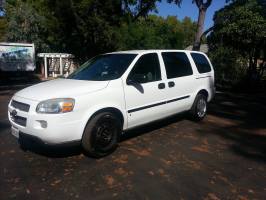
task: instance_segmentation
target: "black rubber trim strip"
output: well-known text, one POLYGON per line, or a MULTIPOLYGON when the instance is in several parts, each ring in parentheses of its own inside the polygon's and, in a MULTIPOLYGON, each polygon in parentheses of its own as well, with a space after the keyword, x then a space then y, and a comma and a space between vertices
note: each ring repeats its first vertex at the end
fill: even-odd
POLYGON ((188 95, 186 96, 180 97, 175 99, 169 100, 165 103, 170 103, 181 100, 185 99, 190 97, 190 95, 188 95))
POLYGON ((154 107, 161 105, 166 104, 166 101, 158 103, 145 106, 133 109, 129 110, 128 109, 128 113, 130 113, 142 110, 154 107))
POLYGON ((208 78, 213 76, 205 76, 203 77, 199 77, 195 79, 197 79, 208 78))
POLYGON ((13 100, 11 102, 11 106, 15 108, 16 109, 26 112, 29 112, 30 106, 29 104, 24 103, 13 100))
POLYGON ((181 100, 185 99, 190 97, 190 95, 186 95, 188 96, 185 96, 177 98, 170 100, 165 101, 154 104, 149 105, 133 109, 129 110, 128 109, 128 113, 131 113, 146 109, 158 106, 165 104, 170 103, 181 100))

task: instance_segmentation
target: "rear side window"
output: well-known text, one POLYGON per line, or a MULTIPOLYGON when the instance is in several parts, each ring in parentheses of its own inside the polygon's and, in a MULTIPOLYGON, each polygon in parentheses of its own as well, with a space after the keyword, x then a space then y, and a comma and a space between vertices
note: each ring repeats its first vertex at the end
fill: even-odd
POLYGON ((164 62, 168 79, 186 76, 192 75, 193 73, 191 66, 191 65, 187 56, 184 52, 163 52, 162 55, 164 62))
POLYGON ((206 73, 211 71, 211 67, 210 64, 204 55, 196 53, 191 53, 192 59, 193 57, 194 63, 195 63, 199 73, 206 73))

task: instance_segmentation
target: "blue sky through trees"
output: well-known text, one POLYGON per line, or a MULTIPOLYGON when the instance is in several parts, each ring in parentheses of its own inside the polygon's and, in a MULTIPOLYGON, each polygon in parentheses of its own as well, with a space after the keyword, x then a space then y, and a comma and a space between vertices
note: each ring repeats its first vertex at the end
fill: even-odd
MULTIPOLYGON (((180 8, 174 4, 170 4, 166 3, 166 0, 163 0, 161 3, 157 3, 157 7, 158 11, 157 15, 159 15, 163 17, 167 17, 169 15, 177 16, 179 18, 177 19, 182 19, 186 16, 190 17, 193 21, 197 21, 198 13, 198 9, 196 5, 197 4, 192 4, 192 0, 183 0, 182 4, 180 8)), ((213 0, 213 1, 210 7, 208 8, 205 21, 205 30, 211 26, 213 25, 213 16, 215 12, 216 11, 225 6, 225 0, 213 0)))

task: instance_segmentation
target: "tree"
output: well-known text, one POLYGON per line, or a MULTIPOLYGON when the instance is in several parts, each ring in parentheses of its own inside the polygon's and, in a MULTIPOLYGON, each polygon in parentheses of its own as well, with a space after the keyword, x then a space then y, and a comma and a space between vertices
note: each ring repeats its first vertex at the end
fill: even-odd
POLYGON ((5 0, 0 0, 0 12, 3 12, 4 10, 4 8, 5 0))
POLYGON ((117 48, 117 29, 119 28, 124 15, 120 0, 108 0, 104 1, 92 0, 67 0, 63 1, 59 0, 41 0, 37 1, 27 0, 8 0, 6 7, 7 8, 6 17, 8 25, 8 30, 7 41, 14 42, 34 42, 38 48, 37 51, 47 51, 47 49, 42 47, 46 46, 49 47, 50 51, 72 53, 81 60, 85 60, 100 53, 113 50, 117 48))
POLYGON ((6 41, 5 40, 7 26, 7 22, 5 18, 4 17, 0 17, 0 42, 6 41))
POLYGON ((206 2, 203 1, 205 0, 196 0, 192 1, 195 2, 199 10, 198 20, 197 25, 197 30, 194 43, 193 46, 193 50, 199 51, 201 42, 201 37, 203 33, 204 28, 204 24, 206 13, 206 12, 208 8, 211 4, 212 0, 206 0, 206 2))
MULTIPOLYGON (((121 7, 123 8, 124 12, 128 14, 134 21, 138 19, 140 17, 147 17, 150 11, 156 11, 156 4, 157 2, 161 2, 163 0, 121 0, 121 7)), ((171 1, 166 0, 170 3, 170 2, 174 2, 178 5, 180 5, 180 2, 183 0, 169 0, 171 1)))
POLYGON ((43 25, 44 20, 45 20, 43 16, 39 15, 33 7, 25 2, 20 0, 16 0, 18 1, 7 1, 6 8, 6 19, 5 19, 7 23, 6 27, 6 31, 5 40, 9 42, 18 42, 31 43, 35 43, 37 48, 37 51, 41 49, 47 49, 48 47, 45 43, 42 36, 43 36, 45 32, 45 28, 43 25))
MULTIPOLYGON (((203 32, 204 28, 204 24, 207 8, 211 5, 212 1, 213 0, 192 0, 192 3, 195 3, 198 8, 199 12, 197 24, 197 32, 196 32, 194 41, 193 46, 193 50, 197 50, 198 51, 200 49, 201 39, 203 32)), ((179 7, 182 2, 182 0, 167 0, 169 4, 170 3, 174 3, 178 5, 179 7)))
POLYGON ((137 49, 177 49, 184 48, 193 42, 194 37, 196 29, 196 24, 189 18, 185 18, 181 21, 173 16, 169 16, 165 19, 161 17, 154 15, 150 15, 146 18, 142 17, 138 19, 139 20, 129 23, 124 23, 119 30, 120 30, 118 46, 118 50, 137 49))
POLYGON ((6 36, 8 42, 30 42, 35 43, 37 52, 60 52, 71 53, 82 62, 98 54, 118 50, 134 49, 161 48, 184 48, 192 42, 192 37, 195 33, 196 28, 195 23, 188 18, 181 21, 174 17, 163 18, 149 15, 149 12, 156 9, 156 2, 162 0, 107 0, 103 1, 93 0, 40 0, 36 1, 28 0, 6 0, 6 13, 5 17, 7 24, 8 34, 6 36))
MULTIPOLYGON (((258 68, 257 63, 258 59, 266 62, 265 58, 266 54, 265 45, 266 47, 266 19, 263 6, 258 1, 254 0, 241 0, 235 1, 224 8, 216 12, 214 18, 214 26, 213 31, 208 39, 210 48, 211 55, 214 59, 214 63, 217 63, 217 69, 222 65, 216 60, 229 55, 225 52, 230 49, 230 52, 235 55, 236 61, 238 63, 235 67, 245 66, 245 72, 248 76, 249 80, 253 82, 254 80, 259 78, 259 72, 260 68, 258 68), (217 52, 222 52, 222 48, 224 53, 218 55, 217 52)), ((229 70, 226 71, 227 76, 231 76, 229 70)), ((227 65, 232 67, 232 63, 227 65)))

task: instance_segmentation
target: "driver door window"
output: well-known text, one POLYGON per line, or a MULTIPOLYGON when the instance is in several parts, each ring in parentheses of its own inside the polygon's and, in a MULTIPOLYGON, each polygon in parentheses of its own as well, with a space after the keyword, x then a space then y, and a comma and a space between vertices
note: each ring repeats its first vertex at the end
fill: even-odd
POLYGON ((133 69, 130 73, 128 77, 128 80, 130 80, 134 82, 142 84, 143 83, 145 83, 157 81, 161 80, 161 74, 159 61, 158 56, 156 53, 149 53, 151 54, 146 54, 140 57, 133 69))

